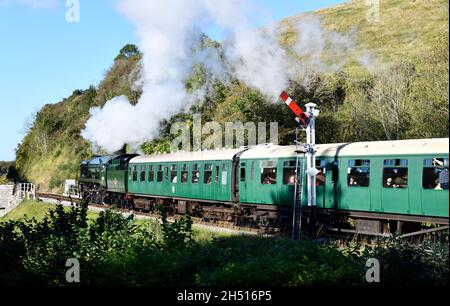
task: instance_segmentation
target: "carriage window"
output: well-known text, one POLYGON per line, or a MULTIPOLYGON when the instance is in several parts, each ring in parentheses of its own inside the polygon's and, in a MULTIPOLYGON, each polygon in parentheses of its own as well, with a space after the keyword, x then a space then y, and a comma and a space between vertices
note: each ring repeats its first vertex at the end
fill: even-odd
POLYGON ((212 180, 212 164, 205 164, 204 167, 204 184, 211 184, 212 180))
POLYGON ((350 160, 348 164, 348 186, 353 187, 369 187, 370 169, 370 160, 350 160))
POLYGON ((200 172, 199 171, 199 164, 193 164, 192 167, 192 183, 197 184, 199 183, 200 172))
POLYGON ((223 185, 227 185, 227 164, 222 164, 222 171, 221 184, 223 185))
POLYGON ((182 168, 181 177, 181 183, 186 184, 188 181, 188 168, 187 164, 183 164, 182 168))
POLYGON ((141 165, 140 181, 143 181, 141 182, 145 181, 146 175, 146 165, 141 165))
POLYGON ((384 161, 383 176, 383 188, 407 188, 408 182, 408 159, 389 159, 384 161))
POLYGON ((332 182, 335 183, 339 181, 339 163, 338 161, 334 161, 332 165, 332 182))
POLYGON ((165 176, 165 180, 168 181, 169 179, 169 168, 167 165, 165 168, 164 166, 165 176))
POLYGON ((241 182, 245 181, 246 177, 246 163, 241 163, 240 174, 240 181, 243 181, 241 182))
POLYGON ((277 165, 276 161, 271 160, 267 160, 265 161, 261 161, 260 166, 261 164, 261 184, 276 184, 277 172, 277 165))
POLYGON ((154 170, 153 165, 150 165, 149 168, 148 180, 149 182, 153 182, 154 180, 154 170))
POLYGON ((216 166, 215 169, 215 182, 217 183, 219 180, 219 173, 220 171, 219 166, 216 166))
POLYGON ((250 174, 250 180, 253 181, 254 179, 255 165, 255 161, 252 161, 251 165, 250 174))
POLYGON ((296 166, 296 161, 285 161, 283 164, 283 184, 286 185, 293 185, 295 184, 296 166))
POLYGON ((449 169, 448 158, 435 158, 431 159, 424 159, 423 178, 423 189, 445 190, 449 189, 448 185, 449 185, 448 171, 449 169))
POLYGON ((163 169, 162 165, 158 165, 157 178, 157 182, 162 182, 163 180, 163 169))
POLYGON ((319 172, 316 176, 316 186, 321 186, 325 184, 326 163, 326 161, 324 160, 316 160, 315 167, 319 172))
POLYGON ((171 172, 170 179, 173 184, 177 183, 178 179, 177 178, 177 166, 178 165, 175 164, 171 165, 171 172))
POLYGON ((132 180, 135 181, 137 181, 138 172, 137 170, 137 166, 133 166, 132 180))
POLYGON ((127 170, 127 166, 130 158, 124 158, 120 160, 119 165, 119 170, 127 170))

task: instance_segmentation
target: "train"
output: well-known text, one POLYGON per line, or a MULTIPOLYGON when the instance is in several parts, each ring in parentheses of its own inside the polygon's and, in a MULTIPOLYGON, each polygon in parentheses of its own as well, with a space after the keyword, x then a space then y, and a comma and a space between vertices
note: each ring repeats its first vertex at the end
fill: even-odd
POLYGON ((281 228, 292 223, 294 203, 300 203, 305 224, 314 221, 315 225, 327 231, 371 234, 375 235, 416 234, 448 228, 449 212, 448 170, 449 166, 449 138, 360 142, 316 145, 316 207, 307 206, 306 175, 299 175, 306 172, 305 152, 299 150, 298 145, 288 146, 265 144, 248 147, 191 152, 179 152, 149 155, 121 154, 114 156, 97 156, 82 162, 80 167, 79 188, 81 196, 87 201, 145 211, 153 211, 162 205, 171 214, 189 214, 213 221, 228 221, 238 225, 245 225, 266 228, 281 228), (297 187, 299 200, 294 199, 297 187))

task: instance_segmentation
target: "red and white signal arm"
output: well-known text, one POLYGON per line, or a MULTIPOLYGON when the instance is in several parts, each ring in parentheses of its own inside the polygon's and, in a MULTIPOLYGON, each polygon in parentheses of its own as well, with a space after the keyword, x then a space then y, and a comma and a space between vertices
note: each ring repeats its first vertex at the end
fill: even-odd
POLYGON ((297 122, 306 126, 309 124, 310 120, 309 116, 304 112, 302 110, 296 103, 292 98, 290 98, 288 94, 284 91, 280 94, 280 97, 286 105, 288 105, 290 109, 294 112, 297 117, 295 119, 297 122))

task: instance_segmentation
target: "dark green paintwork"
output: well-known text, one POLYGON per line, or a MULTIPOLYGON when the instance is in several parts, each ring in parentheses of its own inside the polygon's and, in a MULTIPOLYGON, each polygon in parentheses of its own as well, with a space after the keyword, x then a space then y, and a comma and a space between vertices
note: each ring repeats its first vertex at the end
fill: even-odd
POLYGON ((128 169, 123 170, 121 169, 120 160, 115 158, 108 167, 107 172, 107 181, 108 191, 112 192, 121 193, 126 193, 128 189, 128 169))

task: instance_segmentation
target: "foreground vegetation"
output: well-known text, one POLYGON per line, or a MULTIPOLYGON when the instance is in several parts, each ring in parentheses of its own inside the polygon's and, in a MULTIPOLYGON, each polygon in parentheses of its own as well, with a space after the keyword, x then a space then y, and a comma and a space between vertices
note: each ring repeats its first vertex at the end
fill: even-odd
POLYGON ((413 243, 399 240, 380 241, 372 243, 350 242, 323 242, 308 240, 293 242, 285 238, 267 238, 252 236, 225 236, 208 239, 195 239, 189 216, 174 223, 168 223, 163 212, 161 225, 157 222, 135 222, 112 210, 107 210, 91 221, 87 217, 87 209, 84 205, 67 209, 58 205, 39 221, 29 220, 0 222, 0 285, 78 285, 66 283, 65 277, 67 269, 65 265, 67 258, 78 258, 81 268, 81 285, 184 286, 200 285, 241 286, 250 285, 291 286, 370 286, 365 282, 366 260, 372 257, 380 260, 381 272, 381 285, 399 285, 448 286, 448 243, 436 239, 413 243))

